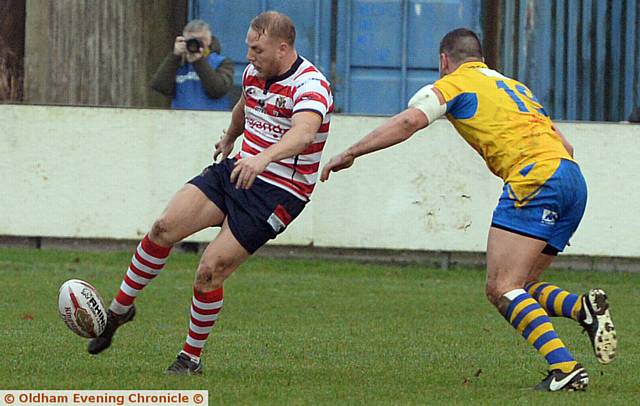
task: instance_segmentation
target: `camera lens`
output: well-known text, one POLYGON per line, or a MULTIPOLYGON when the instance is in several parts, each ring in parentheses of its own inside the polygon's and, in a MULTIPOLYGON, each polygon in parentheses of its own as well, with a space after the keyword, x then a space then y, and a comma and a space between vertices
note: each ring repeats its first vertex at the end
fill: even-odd
POLYGON ((192 38, 186 41, 186 47, 187 51, 191 53, 198 53, 203 46, 202 43, 196 38, 192 38))

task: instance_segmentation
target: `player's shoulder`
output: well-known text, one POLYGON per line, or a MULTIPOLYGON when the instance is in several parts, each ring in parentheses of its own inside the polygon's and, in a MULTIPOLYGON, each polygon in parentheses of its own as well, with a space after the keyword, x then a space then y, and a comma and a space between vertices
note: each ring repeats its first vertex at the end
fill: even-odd
POLYGON ((474 69, 470 69, 463 67, 461 67, 439 79, 434 83, 445 83, 455 85, 462 85, 477 76, 478 72, 474 69))
POLYGON ((298 80, 302 79, 306 77, 315 77, 322 78, 326 81, 326 78, 322 72, 311 62, 305 58, 301 56, 302 62, 299 67, 294 76, 294 80, 298 80))
POLYGON ((468 78, 466 78, 458 72, 454 72, 439 79, 433 83, 433 87, 439 90, 446 97, 444 98, 448 100, 454 97, 458 94, 464 91, 464 90, 468 85, 468 78))
POLYGON ((481 90, 486 80, 495 75, 502 75, 497 72, 490 69, 483 63, 478 62, 466 63, 454 71, 441 78, 434 83, 434 86, 450 98, 462 93, 471 92, 476 92, 481 90))
POLYGON ((306 85, 310 85, 317 84, 317 85, 329 87, 330 83, 323 73, 312 63, 305 58, 301 56, 302 62, 298 69, 293 76, 293 81, 295 86, 299 88, 306 85))

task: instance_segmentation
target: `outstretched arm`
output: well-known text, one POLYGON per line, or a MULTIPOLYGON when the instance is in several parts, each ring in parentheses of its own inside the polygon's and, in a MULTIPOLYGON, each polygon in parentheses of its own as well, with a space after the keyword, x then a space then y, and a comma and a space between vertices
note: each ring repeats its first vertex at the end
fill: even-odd
POLYGON ((446 105, 445 98, 439 90, 431 85, 427 85, 418 91, 411 99, 408 104, 409 108, 391 118, 391 119, 371 132, 340 154, 330 159, 321 172, 320 180, 324 182, 329 178, 330 173, 349 168, 357 157, 397 144, 410 138, 415 132, 426 127, 431 123, 446 113, 446 105))
POLYGON ((321 181, 326 181, 329 177, 330 172, 336 172, 350 167, 356 158, 363 155, 392 146, 408 139, 416 132, 429 124, 427 117, 418 108, 409 108, 396 115, 338 155, 334 156, 323 168, 320 178, 321 181))

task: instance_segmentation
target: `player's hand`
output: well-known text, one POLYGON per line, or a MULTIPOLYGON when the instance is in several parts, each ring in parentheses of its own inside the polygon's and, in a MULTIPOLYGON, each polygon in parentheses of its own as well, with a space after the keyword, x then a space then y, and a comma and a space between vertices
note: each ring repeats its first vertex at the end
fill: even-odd
POLYGON ((263 154, 259 154, 250 158, 246 158, 236 161, 235 166, 230 176, 231 183, 235 183, 237 189, 249 189, 252 185, 259 174, 262 173, 270 162, 263 154))
POLYGON ((347 152, 344 152, 331 158, 327 164, 325 164, 320 177, 320 181, 324 182, 328 179, 331 172, 337 172, 341 170, 346 169, 352 166, 355 159, 353 155, 347 152))
POLYGON ((213 160, 216 161, 218 156, 221 156, 221 161, 225 159, 229 156, 232 151, 234 146, 234 142, 228 140, 228 138, 226 135, 226 130, 223 130, 223 134, 219 141, 215 145, 215 150, 213 156, 213 160))
POLYGON ((184 37, 182 36, 178 36, 175 40, 174 45, 174 49, 173 51, 174 55, 179 56, 185 55, 187 53, 186 46, 186 41, 184 37))

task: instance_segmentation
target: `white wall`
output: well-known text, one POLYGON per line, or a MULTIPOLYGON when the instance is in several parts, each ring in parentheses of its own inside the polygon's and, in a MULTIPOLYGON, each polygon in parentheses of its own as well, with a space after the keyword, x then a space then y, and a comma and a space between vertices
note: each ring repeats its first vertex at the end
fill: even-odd
MULTIPOLYGON (((143 235, 177 189, 210 162, 213 145, 229 121, 229 113, 214 112, 0 105, 0 235, 135 239, 143 235)), ((448 122, 440 120, 405 143, 358 160, 350 171, 334 174, 328 183, 318 185, 310 203, 303 213, 275 243, 335 247, 380 248, 461 251, 484 251, 488 226, 502 183, 488 171, 480 158, 455 132, 448 122)), ((589 201, 585 218, 566 253, 611 256, 640 256, 640 244, 636 238, 640 226, 639 189, 635 176, 640 172, 640 126, 617 124, 561 123, 559 127, 575 146, 576 155, 589 185, 589 201)), ((324 161, 386 120, 378 117, 334 116, 324 161)), ((195 235, 194 240, 209 241, 216 232, 212 230, 195 235)))

